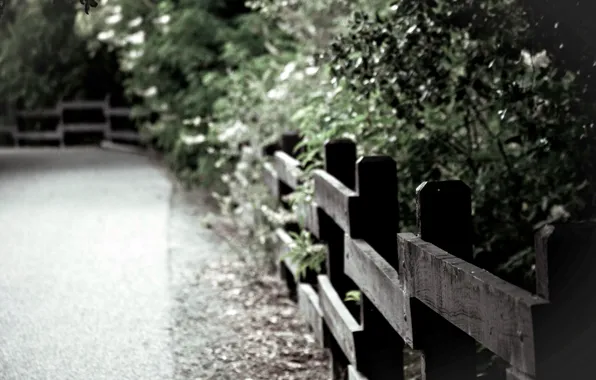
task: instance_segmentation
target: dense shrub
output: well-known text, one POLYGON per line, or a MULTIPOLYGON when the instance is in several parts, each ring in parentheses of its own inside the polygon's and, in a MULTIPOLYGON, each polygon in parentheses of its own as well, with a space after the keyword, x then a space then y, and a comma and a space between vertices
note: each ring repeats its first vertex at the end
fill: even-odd
MULTIPOLYGON (((89 28, 96 37, 120 50, 121 69, 131 74, 127 84, 129 95, 143 98, 137 110, 142 113, 158 112, 160 119, 145 126, 145 131, 156 147, 164 151, 171 166, 180 176, 191 182, 200 179, 204 182, 209 181, 215 163, 198 157, 208 157, 206 145, 194 135, 206 133, 207 123, 211 116, 213 103, 226 93, 228 72, 251 58, 268 53, 264 38, 271 32, 271 25, 256 18, 245 5, 243 0, 216 1, 212 0, 193 0, 146 2, 127 0, 113 0, 99 6, 88 22, 92 24, 89 28)), ((209 150, 218 150, 218 144, 211 144, 209 150)))
POLYGON ((23 99, 24 105, 28 107, 54 105, 61 97, 71 95, 84 90, 81 85, 85 78, 86 71, 93 63, 86 49, 86 41, 74 32, 77 12, 74 2, 68 1, 47 2, 15 1, 5 1, 5 13, 0 24, 0 98, 9 105, 13 106, 19 98, 23 99))
MULTIPOLYGON (((427 179, 461 179, 473 187, 477 261, 490 269, 506 261, 505 269, 530 266, 533 230, 547 220, 584 218, 592 216, 594 190, 590 176, 593 170, 590 158, 594 135, 588 119, 582 116, 586 111, 578 97, 580 93, 570 73, 564 73, 551 66, 548 53, 531 51, 532 35, 524 14, 514 0, 498 0, 481 2, 442 0, 430 2, 399 2, 385 17, 372 17, 361 13, 356 15, 351 31, 337 40, 327 54, 335 78, 365 98, 374 99, 374 104, 389 108, 394 117, 392 122, 386 119, 379 125, 369 125, 358 133, 358 140, 367 145, 374 141, 369 150, 392 155, 398 161, 402 200, 411 200, 416 186, 427 179)), ((414 205, 402 203, 404 228, 412 228, 414 224, 414 205)))
MULTIPOLYGON (((144 41, 130 45, 122 63, 133 71, 129 88, 145 95, 145 107, 162 112, 162 119, 146 128, 168 154, 175 169, 189 179, 222 184, 217 195, 225 211, 232 213, 242 230, 267 246, 271 241, 270 229, 260 216, 262 211, 279 222, 292 216, 269 208, 270 202, 261 182, 262 146, 278 138, 282 132, 293 129, 302 133, 304 153, 299 157, 307 173, 322 165, 321 148, 326 140, 342 136, 354 138, 362 154, 383 154, 395 157, 399 169, 402 229, 414 230, 414 188, 425 180, 462 179, 473 188, 476 263, 530 288, 533 230, 548 221, 592 218, 594 209, 593 160, 594 131, 572 74, 557 69, 549 52, 532 50, 533 35, 524 13, 515 0, 493 0, 482 2, 443 0, 417 2, 324 0, 308 2, 263 0, 246 3, 253 12, 227 1, 218 11, 210 1, 159 2, 154 8, 127 0, 119 0, 107 19, 118 13, 122 19, 103 28, 115 43, 143 29, 144 41), (167 26, 150 20, 168 20, 167 26)), ((302 236, 296 254, 316 265, 306 236, 302 236)), ((292 198, 296 202, 310 199, 313 184, 308 180, 292 198)))
MULTIPOLYGON (((249 64, 243 68, 241 86, 219 102, 227 112, 220 113, 220 121, 212 129, 223 131, 242 124, 245 135, 239 134, 229 147, 229 157, 237 157, 240 141, 251 141, 252 152, 257 152, 258 144, 277 137, 281 131, 296 128, 303 134, 305 152, 300 158, 307 169, 320 167, 322 146, 328 138, 351 136, 359 145, 361 154, 388 154, 398 161, 403 229, 413 230, 415 226, 414 203, 415 187, 425 180, 462 179, 473 188, 477 263, 521 285, 532 287, 532 255, 533 231, 546 222, 591 218, 593 214, 592 148, 594 140, 593 127, 578 96, 580 92, 571 73, 562 72, 552 65, 550 53, 531 50, 532 34, 522 9, 513 0, 495 0, 476 5, 470 1, 443 0, 434 2, 398 2, 374 12, 358 11, 337 39, 315 59, 311 55, 319 43, 300 50, 294 61, 277 69, 278 77, 272 80, 270 71, 255 81, 249 64)), ((242 187, 245 200, 257 205, 263 193, 242 187)), ((308 198, 310 183, 302 189, 302 199, 308 198)), ((257 187, 259 170, 249 177, 257 187)), ((327 10, 342 8, 329 1, 327 10)), ((246 173, 247 162, 241 160, 239 167, 246 173)), ((239 186, 226 176, 231 187, 239 186)), ((226 204, 244 204, 242 199, 226 204)), ((284 10, 279 10, 278 18, 284 18, 284 10)))

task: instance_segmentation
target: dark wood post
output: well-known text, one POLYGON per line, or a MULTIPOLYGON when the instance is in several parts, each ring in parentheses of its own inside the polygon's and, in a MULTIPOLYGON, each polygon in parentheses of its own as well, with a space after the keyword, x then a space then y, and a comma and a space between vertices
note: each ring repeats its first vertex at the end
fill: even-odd
POLYGON ((292 132, 286 132, 282 134, 280 141, 280 146, 282 151, 290 156, 295 157, 297 156, 296 152, 296 148, 301 140, 301 138, 298 132, 292 132))
MULTIPOLYGON (((300 141, 300 135, 296 132, 286 132, 281 135, 279 146, 280 145, 282 151, 290 156, 296 157, 295 150, 300 141)), ((279 186, 280 192, 279 199, 282 205, 287 208, 289 207, 287 203, 283 201, 283 197, 293 192, 293 189, 286 184, 279 180, 279 186)))
MULTIPOLYGON (((397 235, 399 228, 399 211, 397 194, 398 184, 396 163, 392 158, 384 156, 364 157, 357 162, 357 186, 358 200, 355 212, 350 214, 351 237, 363 240, 367 243, 394 268, 399 269, 397 246, 397 235)), ((358 342, 364 346, 357 349, 362 355, 358 358, 357 369, 370 380, 399 380, 404 379, 404 366, 403 359, 404 341, 390 325, 373 304, 365 295, 361 293, 361 305, 360 309, 363 332, 363 339, 358 342)))
MULTIPOLYGON (((344 274, 344 238, 345 232, 326 213, 321 212, 320 219, 321 239, 325 241, 328 247, 328 253, 326 262, 327 274, 332 285, 339 295, 343 299, 348 291, 356 289, 355 283, 344 274)), ((349 188, 354 189, 355 181, 356 145, 352 140, 346 139, 331 140, 325 144, 325 170, 349 188)), ((348 361, 341 349, 335 342, 326 326, 324 327, 325 345, 329 348, 331 361, 331 376, 333 380, 345 379, 348 361)), ((356 308, 352 306, 350 311, 355 312, 356 308)))
MULTIPOLYGON (((327 259, 327 274, 333 286, 342 299, 348 291, 355 289, 355 284, 344 274, 344 238, 345 232, 327 215, 323 211, 321 221, 322 239, 327 243, 329 252, 327 259)), ((330 141, 325 144, 325 171, 337 179, 349 188, 354 189, 355 185, 356 144, 347 138, 330 141)))
MULTIPOLYGON (((279 141, 279 145, 282 151, 290 156, 294 157, 296 156, 295 152, 296 148, 300 141, 300 137, 298 133, 292 131, 283 133, 279 141)), ((289 292, 289 296, 292 300, 297 301, 297 281, 293 276, 289 269, 283 261, 279 261, 278 265, 280 276, 287 286, 289 292)), ((277 179, 279 192, 278 199, 279 204, 286 209, 290 209, 290 205, 283 199, 294 191, 291 187, 279 179, 277 179)), ((286 231, 289 227, 294 232, 299 232, 297 224, 290 226, 286 226, 286 231)))
POLYGON ((536 378, 540 380, 572 379, 590 378, 594 369, 594 354, 596 350, 596 297, 594 293, 596 286, 596 223, 570 223, 545 226, 536 236, 536 271, 538 295, 550 302, 535 308, 534 313, 536 361, 536 378))
MULTIPOLYGON (((417 221, 420 238, 463 260, 471 262, 473 253, 472 240, 471 193, 467 185, 460 181, 442 181, 438 182, 425 182, 417 188, 417 221)), ((472 380, 476 378, 476 348, 474 339, 447 321, 417 300, 411 299, 411 308, 415 349, 422 349, 422 378, 428 380, 472 380)), ((435 278, 436 286, 440 288, 442 279, 435 278)))

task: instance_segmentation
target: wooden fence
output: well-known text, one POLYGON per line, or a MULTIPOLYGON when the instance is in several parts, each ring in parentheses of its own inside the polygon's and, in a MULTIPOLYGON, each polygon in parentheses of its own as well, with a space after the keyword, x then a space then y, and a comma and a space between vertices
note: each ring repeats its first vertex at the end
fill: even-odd
POLYGON ((65 146, 65 135, 70 134, 82 134, 97 133, 102 134, 104 140, 113 141, 122 141, 136 143, 140 142, 139 133, 135 130, 116 129, 113 124, 114 119, 131 119, 131 109, 126 107, 112 107, 107 96, 103 101, 61 101, 52 109, 40 109, 28 111, 18 110, 15 117, 24 119, 26 124, 34 124, 38 126, 50 120, 51 128, 39 128, 35 129, 23 128, 18 122, 13 125, 3 127, 2 131, 10 136, 15 146, 19 146, 24 142, 51 142, 58 143, 61 147, 65 146), (67 111, 102 111, 104 122, 67 122, 64 116, 67 111))
MULTIPOLYGON (((320 344, 330 351, 332 359, 332 379, 404 379, 403 349, 407 346, 421 352, 421 379, 459 380, 476 379, 476 344, 480 344, 500 357, 507 365, 496 371, 493 378, 523 380, 585 379, 592 376, 596 351, 596 243, 596 225, 591 223, 547 225, 535 237, 537 294, 525 291, 472 264, 472 221, 470 188, 460 181, 424 182, 416 191, 418 233, 398 233, 399 212, 397 190, 396 162, 389 157, 379 156, 357 158, 355 143, 348 140, 335 140, 325 145, 325 169, 314 172, 315 200, 301 208, 302 226, 327 246, 326 272, 317 276, 300 276, 296 265, 284 256, 293 243, 285 229, 276 230, 280 240, 280 270, 297 296, 300 310, 320 344), (362 298, 357 311, 343 300, 347 290, 361 290, 362 298)), ((277 148, 268 146, 269 161, 264 168, 263 178, 269 189, 279 200, 298 186, 303 177, 299 162, 291 155, 298 140, 296 134, 285 134, 277 148)))

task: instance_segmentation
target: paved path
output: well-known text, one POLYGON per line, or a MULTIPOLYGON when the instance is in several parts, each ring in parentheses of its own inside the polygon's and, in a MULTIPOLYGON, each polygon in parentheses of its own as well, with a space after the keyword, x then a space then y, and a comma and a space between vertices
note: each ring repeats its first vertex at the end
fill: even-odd
POLYGON ((171 185, 164 173, 144 157, 86 148, 65 151, 47 150, 0 151, 0 379, 5 380, 164 380, 172 378, 173 369, 170 344, 167 248, 167 226, 171 185))

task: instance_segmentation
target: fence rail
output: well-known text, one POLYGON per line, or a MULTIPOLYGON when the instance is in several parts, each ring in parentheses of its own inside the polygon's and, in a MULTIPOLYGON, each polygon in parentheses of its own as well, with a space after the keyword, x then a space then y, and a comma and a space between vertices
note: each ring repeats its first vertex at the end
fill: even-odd
POLYGON ((24 130, 17 125, 3 126, 2 131, 11 136, 15 146, 19 146, 23 141, 51 141, 58 142, 61 146, 65 146, 65 134, 71 134, 94 133, 102 133, 104 140, 112 141, 117 140, 135 143, 140 143, 140 138, 137 131, 124 130, 120 130, 113 128, 112 119, 117 118, 131 119, 131 109, 127 107, 112 107, 108 96, 104 100, 98 101, 59 101, 55 108, 50 109, 22 110, 16 112, 16 116, 25 119, 36 119, 39 123, 39 119, 58 119, 55 128, 41 131, 37 130, 24 130), (64 114, 65 111, 83 111, 100 110, 103 114, 104 122, 79 122, 71 123, 65 121, 64 114))
MULTIPOLYGON (((325 147, 325 170, 314 171, 314 201, 300 206, 298 212, 302 226, 327 246, 326 271, 313 279, 300 275, 297 265, 284 256, 293 241, 285 230, 278 229, 280 270, 292 292, 297 295, 300 310, 320 344, 331 351, 333 379, 404 379, 403 349, 408 346, 422 353, 421 368, 423 379, 463 380, 476 378, 476 344, 480 344, 504 360, 508 365, 492 374, 494 379, 524 379, 553 380, 563 378, 577 379, 589 376, 596 347, 596 283, 594 279, 596 260, 596 223, 578 223, 547 225, 535 236, 537 295, 523 290, 472 264, 472 228, 471 189, 461 181, 424 182, 416 191, 418 234, 398 232, 399 215, 396 162, 389 157, 379 156, 357 158, 355 143, 344 139, 328 142, 325 147), (344 301, 345 292, 357 289, 362 293, 358 311, 344 301)), ((271 159, 264 165, 263 180, 273 195, 283 204, 282 198, 296 189, 304 178, 299 161, 291 156, 298 141, 297 134, 287 133, 276 147, 266 147, 271 159)))

